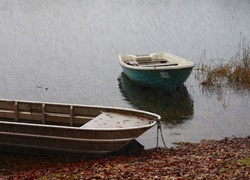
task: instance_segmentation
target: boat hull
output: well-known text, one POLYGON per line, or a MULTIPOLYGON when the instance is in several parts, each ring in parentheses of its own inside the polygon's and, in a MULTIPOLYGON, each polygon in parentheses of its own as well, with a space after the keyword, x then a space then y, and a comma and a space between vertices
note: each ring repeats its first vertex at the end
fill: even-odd
POLYGON ((146 86, 154 88, 161 88, 166 90, 167 91, 172 92, 175 88, 180 86, 181 85, 187 80, 190 75, 192 71, 192 67, 177 69, 167 69, 151 70, 131 69, 130 69, 126 67, 122 67, 124 73, 132 80, 144 86, 146 86))
POLYGON ((0 147, 5 147, 5 146, 17 148, 20 147, 31 148, 36 149, 61 151, 73 153, 92 154, 101 154, 113 152, 118 150, 131 142, 141 135, 156 124, 160 117, 156 114, 144 111, 129 109, 109 107, 74 105, 37 102, 31 102, 8 100, 0 100, 0 147), (134 124, 138 124, 142 123, 137 126, 134 124), (107 121, 104 121, 106 117, 107 121))
POLYGON ((95 154, 108 153, 119 149, 132 141, 149 129, 149 127, 141 129, 113 131, 109 130, 104 131, 88 130, 79 130, 67 128, 50 127, 46 126, 45 127, 37 126, 30 126, 22 124, 12 123, 6 123, 0 122, 0 145, 6 145, 16 147, 25 147, 48 150, 65 151, 74 153, 95 154))

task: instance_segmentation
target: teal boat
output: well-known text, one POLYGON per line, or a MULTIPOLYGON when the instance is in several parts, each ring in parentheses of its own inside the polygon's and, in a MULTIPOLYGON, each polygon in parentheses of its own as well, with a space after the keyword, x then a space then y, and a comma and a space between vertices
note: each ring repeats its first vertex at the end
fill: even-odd
POLYGON ((119 55, 119 62, 122 67, 124 73, 132 80, 144 86, 147 86, 153 88, 162 88, 169 92, 171 92, 176 88, 183 84, 187 79, 189 77, 194 65, 192 62, 185 59, 166 52, 157 52, 159 53, 154 53, 147 55, 143 55, 123 54, 119 55))

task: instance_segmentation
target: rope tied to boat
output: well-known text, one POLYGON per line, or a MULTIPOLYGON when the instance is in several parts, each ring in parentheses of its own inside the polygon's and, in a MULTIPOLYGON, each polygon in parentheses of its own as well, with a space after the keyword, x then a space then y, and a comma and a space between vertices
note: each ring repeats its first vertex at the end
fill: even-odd
POLYGON ((156 149, 159 149, 158 145, 159 143, 159 131, 161 135, 162 142, 165 148, 167 148, 163 135, 162 130, 161 123, 159 119, 157 122, 157 136, 156 149))

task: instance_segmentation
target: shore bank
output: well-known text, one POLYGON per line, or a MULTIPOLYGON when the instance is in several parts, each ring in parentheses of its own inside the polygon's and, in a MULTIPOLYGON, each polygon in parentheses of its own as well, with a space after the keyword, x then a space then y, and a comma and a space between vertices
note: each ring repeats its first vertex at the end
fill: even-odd
MULTIPOLYGON (((0 179, 179 179, 250 179, 250 136, 242 138, 236 137, 225 138, 221 140, 203 140, 198 143, 186 143, 188 142, 178 143, 178 147, 172 148, 165 148, 144 150, 140 153, 132 154, 128 155, 112 156, 104 158, 92 160, 82 160, 78 162, 70 163, 47 162, 47 164, 31 163, 29 165, 29 160, 23 160, 29 168, 25 170, 15 171, 13 166, 13 173, 4 171, 3 164, 0 173, 0 179)), ((8 162, 5 162, 5 166, 8 167, 8 162)), ((1 159, 1 161, 6 160, 8 159, 1 159)))

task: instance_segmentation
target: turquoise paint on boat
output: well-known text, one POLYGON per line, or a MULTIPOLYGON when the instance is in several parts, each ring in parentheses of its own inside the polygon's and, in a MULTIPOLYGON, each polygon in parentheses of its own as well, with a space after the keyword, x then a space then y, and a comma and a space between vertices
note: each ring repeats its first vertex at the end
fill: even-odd
POLYGON ((191 73, 194 66, 192 62, 177 56, 164 52, 158 53, 153 53, 149 55, 130 55, 132 54, 124 55, 119 55, 119 62, 122 67, 124 73, 132 80, 144 86, 155 88, 162 88, 166 89, 166 91, 170 92, 181 85, 187 80, 191 73))

